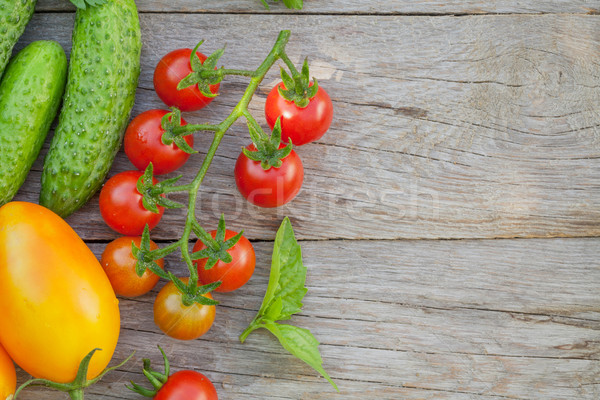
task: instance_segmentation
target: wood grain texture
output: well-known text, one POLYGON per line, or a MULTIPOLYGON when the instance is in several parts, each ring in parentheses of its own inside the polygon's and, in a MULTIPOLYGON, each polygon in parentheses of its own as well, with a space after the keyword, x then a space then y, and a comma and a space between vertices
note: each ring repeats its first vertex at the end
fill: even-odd
MULTIPOLYGON (((146 14, 141 16, 143 41, 142 72, 134 114, 163 106, 151 88, 153 68, 162 55, 177 47, 191 47, 201 38, 208 39, 203 49, 209 52, 226 42, 228 46, 222 61, 229 66, 252 68, 259 64, 277 36, 276 26, 284 26, 294 31, 288 50, 296 62, 308 55, 313 73, 332 96, 336 113, 332 129, 318 142, 298 149, 306 169, 304 187, 293 203, 279 209, 265 210, 249 205, 237 192, 233 178, 233 164, 241 147, 249 142, 244 122, 238 121, 224 140, 206 179, 198 204, 202 221, 213 225, 222 211, 235 229, 245 228, 252 239, 272 239, 280 217, 289 214, 301 239, 348 238, 355 239, 592 236, 599 235, 600 199, 600 66, 595 59, 600 49, 600 17, 567 15, 451 17, 369 17, 146 14), (249 33, 246 26, 261 26, 260 31, 249 33), (244 47, 244 40, 252 40, 251 50, 244 47)), ((69 51, 72 14, 37 14, 18 47, 38 38, 57 39, 69 51)), ((188 122, 222 121, 245 88, 243 79, 229 79, 222 84, 222 94, 208 109, 186 115, 188 122)), ((68 220, 86 239, 105 240, 115 236, 100 220, 96 196, 83 210, 68 220)), ((154 233, 156 238, 169 239, 180 235, 183 210, 169 211, 154 233)), ((40 160, 17 198, 35 202, 39 190, 40 160)), ((251 104, 251 111, 260 118, 266 94, 278 77, 274 68, 251 104)), ((199 134, 195 147, 201 152, 181 170, 188 179, 195 172, 210 139, 199 134)), ((132 168, 122 153, 118 157, 111 174, 132 168)))
MULTIPOLYGON (((152 322, 152 302, 156 291, 137 299, 121 301, 122 331, 115 361, 137 349, 136 359, 89 390, 88 399, 136 399, 122 385, 130 380, 144 381, 140 372, 141 358, 148 357, 159 363, 158 343, 165 348, 175 369, 194 368, 206 374, 217 386, 220 399, 478 399, 597 399, 600 394, 600 266, 597 255, 600 239, 530 239, 526 240, 440 241, 307 241, 302 243, 309 290, 301 313, 290 322, 310 329, 320 341, 325 367, 342 390, 339 395, 311 369, 287 354, 267 332, 256 331, 242 346, 236 339, 259 308, 267 285, 271 242, 254 243, 257 254, 257 270, 249 283, 237 293, 216 295, 221 302, 214 327, 203 338, 190 342, 179 342, 163 336, 152 322)), ((55 393, 33 389, 23 393, 22 400, 59 398, 55 393)), ((167 259, 167 269, 181 272, 181 265, 175 258, 167 259)), ((92 244, 93 251, 100 256, 104 244, 92 244)))
MULTIPOLYGON (((387 0, 372 1, 356 0, 304 0, 304 10, 289 10, 279 3, 270 2, 272 12, 277 13, 300 14, 306 13, 333 14, 421 14, 433 15, 456 14, 517 13, 531 14, 544 13, 576 13, 580 14, 595 13, 600 13, 600 6, 594 0, 541 0, 535 1, 497 0, 493 1, 477 0, 452 0, 448 1, 436 0, 387 0)), ((146 0, 137 2, 140 12, 159 12, 200 13, 206 12, 219 13, 268 13, 259 0, 177 0, 173 1, 161 0, 146 0)), ((65 0, 39 0, 37 7, 38 11, 70 11, 75 8, 65 0)))

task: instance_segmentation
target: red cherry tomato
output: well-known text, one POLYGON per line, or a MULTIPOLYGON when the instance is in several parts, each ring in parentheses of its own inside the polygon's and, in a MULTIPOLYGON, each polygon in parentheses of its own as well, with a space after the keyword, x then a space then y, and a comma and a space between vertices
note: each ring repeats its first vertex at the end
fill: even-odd
MULTIPOLYGON (((303 165, 299 157, 293 149, 290 154, 282 160, 282 164, 280 168, 271 168, 267 170, 263 169, 260 162, 250 160, 242 151, 240 154, 235 165, 234 173, 237 186, 241 194, 249 201, 258 206, 267 208, 278 207, 292 200, 298 193, 302 185, 304 174, 303 165)), ((256 150, 255 146, 251 144, 247 148, 252 151, 256 150)), ((280 148, 285 145, 281 143, 280 148)))
MULTIPOLYGON (((232 263, 225 263, 219 260, 211 269, 206 270, 205 267, 207 259, 201 259, 194 262, 198 268, 199 280, 204 285, 219 281, 223 283, 214 291, 221 292, 228 292, 236 290, 246 284, 253 274, 255 267, 255 253, 251 243, 242 235, 240 240, 231 248, 226 251, 232 256, 232 263)), ((194 253, 207 247, 199 239, 195 244, 193 249, 194 253)), ((225 241, 231 238, 238 233, 227 229, 225 235, 225 241)), ((216 230, 209 232, 214 239, 216 236, 216 230)))
MULTIPOLYGON (((132 241, 139 249, 141 241, 141 237, 126 236, 115 239, 107 245, 101 257, 101 264, 116 294, 126 297, 136 297, 145 294, 155 287, 160 277, 148 270, 147 269, 141 277, 136 274, 135 266, 137 261, 132 252, 132 241)), ((161 268, 164 268, 164 259, 159 259, 155 261, 161 268)), ((154 250, 159 247, 152 241, 150 241, 150 250, 154 250)))
MULTIPOLYGON (((163 144, 162 139, 162 135, 164 131, 161 127, 161 119, 171 111, 155 109, 143 112, 134 118, 129 125, 124 136, 124 150, 128 158, 137 169, 144 171, 151 161, 153 165, 153 171, 155 175, 160 175, 169 173, 174 171, 181 167, 188 159, 190 155, 182 150, 174 143, 167 145, 163 144)), ((184 136, 185 141, 192 147, 194 142, 192 134, 184 136)), ((187 125, 186 121, 182 119, 182 125, 187 125)))
MULTIPOLYGON (((211 102, 214 98, 206 97, 200 93, 197 84, 177 91, 177 86, 181 80, 192 72, 190 61, 190 57, 192 53, 192 49, 179 49, 171 52, 164 56, 159 62, 155 70, 153 79, 155 91, 162 101, 169 107, 174 106, 178 108, 182 111, 195 111, 201 109, 211 102)), ((220 84, 209 85, 211 93, 217 94, 220 84)), ((202 63, 208 58, 200 52, 195 52, 202 63)))
POLYGON ((208 378, 202 374, 191 370, 183 370, 170 375, 167 381, 153 398, 155 400, 218 400, 217 392, 214 386, 208 378))
MULTIPOLYGON (((202 305, 197 303, 187 306, 182 303, 182 294, 170 280, 160 291, 156 297, 154 304, 154 319, 155 323, 165 334, 176 339, 183 340, 192 340, 198 338, 207 332, 214 322, 216 310, 214 306, 202 305)), ((212 297, 210 293, 203 295, 211 300, 212 297)), ((188 283, 188 278, 180 278, 184 283, 188 283)))
MULTIPOLYGON (((126 171, 118 174, 109 179, 102 188, 100 195, 100 211, 103 218, 107 225, 116 231, 124 235, 133 236, 140 236, 143 232, 145 225, 149 224, 149 229, 153 229, 161 219, 164 212, 164 208, 158 205, 159 213, 155 214, 145 209, 142 203, 142 196, 137 190, 136 186, 138 179, 144 174, 139 171, 126 171)), ((153 179, 154 184, 159 181, 153 179)))
POLYGON ((287 142, 291 139, 293 144, 299 146, 320 139, 329 128, 331 124, 333 116, 333 106, 330 97, 320 85, 316 94, 309 102, 308 106, 304 108, 300 108, 292 101, 288 101, 281 96, 278 91, 278 87, 284 87, 282 81, 272 89, 267 98, 265 105, 265 113, 267 122, 272 130, 278 117, 281 117, 282 141, 287 142))

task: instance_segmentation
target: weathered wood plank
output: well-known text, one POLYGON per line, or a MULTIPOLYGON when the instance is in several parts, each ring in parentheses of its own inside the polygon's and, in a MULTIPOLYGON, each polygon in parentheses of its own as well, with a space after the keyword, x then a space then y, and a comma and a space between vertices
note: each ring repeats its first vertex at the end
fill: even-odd
MULTIPOLYGON (((291 322, 310 329, 320 341, 325 367, 339 385, 343 399, 570 399, 593 400, 600 396, 600 280, 600 262, 596 256, 600 239, 531 239, 527 240, 443 241, 307 241, 302 243, 305 265, 309 268, 304 311, 291 322)), ((259 308, 267 284, 271 242, 259 242, 255 244, 258 264, 254 277, 239 292, 215 295, 221 302, 214 327, 202 339, 190 342, 178 342, 161 335, 152 321, 152 302, 156 291, 137 299, 121 301, 122 333, 115 359, 123 358, 136 348, 136 361, 109 376, 90 391, 89 399, 137 399, 122 386, 130 380, 143 381, 140 371, 141 358, 148 357, 158 364, 159 357, 156 344, 163 346, 176 369, 195 368, 206 374, 217 384, 220 399, 332 399, 332 389, 309 368, 285 353, 267 332, 255 333, 242 345, 236 339, 259 308)), ((56 399, 57 395, 35 390, 23 394, 23 399, 56 399)), ((171 257, 167 262, 167 268, 181 273, 181 264, 171 257)), ((98 256, 105 245, 98 243, 90 245, 98 256)))
MULTIPOLYGON (((384 1, 338 0, 304 0, 305 8, 300 11, 292 11, 287 9, 280 4, 271 3, 271 11, 279 13, 357 14, 425 14, 432 15, 455 14, 517 13, 531 14, 544 13, 600 13, 600 8, 597 3, 591 0, 572 0, 568 1, 544 0, 525 2, 510 0, 499 0, 491 2, 478 0, 453 0, 449 1, 435 0, 421 0, 417 1, 405 0, 384 1)), ((205 0, 201 1, 191 0, 178 0, 174 1, 158 0, 137 1, 140 12, 171 12, 192 13, 196 12, 239 13, 265 13, 266 11, 259 0, 205 0)), ((65 0, 39 0, 37 11, 59 11, 74 10, 73 6, 65 0)))
MULTIPOLYGON (((222 143, 199 199, 202 221, 213 224, 225 210, 233 228, 245 228, 250 238, 272 238, 277 227, 274 221, 286 214, 293 219, 299 238, 445 238, 583 236, 599 236, 600 202, 600 66, 595 59, 600 47, 600 17, 567 15, 454 17, 357 17, 145 14, 141 18, 144 45, 142 74, 134 114, 162 105, 152 90, 152 69, 162 55, 175 48, 194 45, 196 39, 207 38, 205 49, 210 52, 227 41, 228 47, 222 62, 230 66, 250 67, 258 65, 277 35, 274 25, 289 27, 294 33, 288 49, 294 61, 306 55, 313 61, 313 72, 334 99, 336 116, 332 127, 319 143, 298 149, 307 171, 303 188, 296 200, 281 209, 263 210, 248 204, 237 192, 233 178, 233 164, 241 147, 250 141, 243 122, 239 121, 222 143), (261 31, 249 33, 248 26, 261 26, 261 31), (253 40, 252 51, 244 48, 246 41, 253 40)), ((69 49, 71 14, 37 14, 17 48, 37 38, 56 39, 69 49)), ((222 94, 208 109, 185 116, 190 121, 220 121, 232 108, 244 87, 243 80, 232 79, 222 84, 222 94)), ((68 221, 87 239, 105 239, 115 236, 100 220, 96 198, 68 221)), ((158 238, 176 238, 181 230, 182 210, 168 212, 154 234, 158 238)), ((17 199, 36 201, 41 164, 39 160, 17 199)), ((277 71, 271 73, 250 107, 259 118, 268 88, 277 80, 277 71)), ((201 152, 181 170, 190 180, 209 141, 209 137, 198 137, 196 146, 201 152)), ((132 167, 120 153, 111 174, 132 167)))

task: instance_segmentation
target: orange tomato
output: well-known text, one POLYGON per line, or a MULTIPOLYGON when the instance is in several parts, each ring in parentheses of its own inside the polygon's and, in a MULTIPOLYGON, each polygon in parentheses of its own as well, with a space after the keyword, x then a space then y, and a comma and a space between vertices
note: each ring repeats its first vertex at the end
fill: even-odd
MULTIPOLYGON (((185 306, 182 302, 182 294, 170 280, 160 291, 157 296, 154 303, 154 319, 155 323, 165 334, 176 339, 183 340, 192 340, 198 338, 207 332, 211 327, 214 321, 216 312, 215 306, 203 305, 195 303, 190 306, 185 306)), ((212 294, 208 293, 202 296, 212 300, 212 294)), ((184 283, 188 283, 188 278, 180 278, 184 283)))
POLYGON ((116 346, 120 329, 120 317, 117 299, 108 279, 95 256, 69 225, 52 211, 36 204, 21 202, 12 202, 0 207, 0 311, 0 341, 10 356, 20 367, 33 376, 63 383, 72 381, 75 377, 81 360, 94 348, 102 348, 92 357, 87 378, 95 378, 110 362, 116 346))
MULTIPOLYGON (((107 245, 101 257, 101 264, 116 294, 126 297, 136 297, 145 294, 154 288, 160 279, 159 276, 147 269, 141 277, 137 275, 135 268, 137 260, 132 253, 132 241, 139 249, 141 242, 141 237, 124 236, 114 240, 107 245)), ((164 269, 164 259, 154 260, 159 267, 164 269)), ((150 241, 150 250, 159 249, 155 242, 150 241)))
POLYGON ((16 375, 15 368, 13 362, 0 343, 0 400, 4 400, 14 393, 16 389, 16 375))

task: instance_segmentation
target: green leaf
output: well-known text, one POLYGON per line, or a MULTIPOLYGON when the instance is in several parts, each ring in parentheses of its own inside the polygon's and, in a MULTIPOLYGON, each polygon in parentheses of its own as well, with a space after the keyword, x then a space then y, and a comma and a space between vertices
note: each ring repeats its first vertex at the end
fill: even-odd
POLYGON ((322 367, 323 361, 318 349, 319 343, 309 330, 289 325, 277 324, 273 322, 267 322, 264 327, 274 334, 285 349, 293 355, 306 363, 318 372, 329 381, 332 386, 339 392, 338 388, 331 378, 322 367))
POLYGON ((293 9, 297 9, 299 10, 303 8, 303 0, 283 0, 284 3, 286 7, 293 9))
POLYGON ((293 79, 292 78, 283 67, 280 67, 280 74, 284 85, 286 90, 290 90, 290 89, 294 88, 295 84, 293 79))
POLYGON ((323 362, 318 349, 319 343, 307 329, 278 324, 274 321, 290 319, 292 314, 301 311, 303 297, 306 293, 305 282, 307 269, 302 262, 301 248, 296 239, 289 219, 286 217, 282 222, 275 239, 269 283, 261 308, 253 320, 240 336, 240 340, 243 344, 248 335, 255 330, 261 328, 266 328, 278 338, 283 347, 293 355, 301 359, 325 377, 338 392, 339 390, 336 385, 322 367, 323 362))
POLYGON ((307 291, 305 287, 306 273, 307 270, 302 261, 301 247, 296 240, 294 234, 289 218, 285 217, 276 235, 272 259, 271 273, 267 293, 261 309, 262 313, 271 314, 269 308, 274 298, 280 297, 282 302, 282 307, 278 317, 273 320, 286 320, 290 318, 292 314, 299 312, 302 306, 302 300, 307 291))

